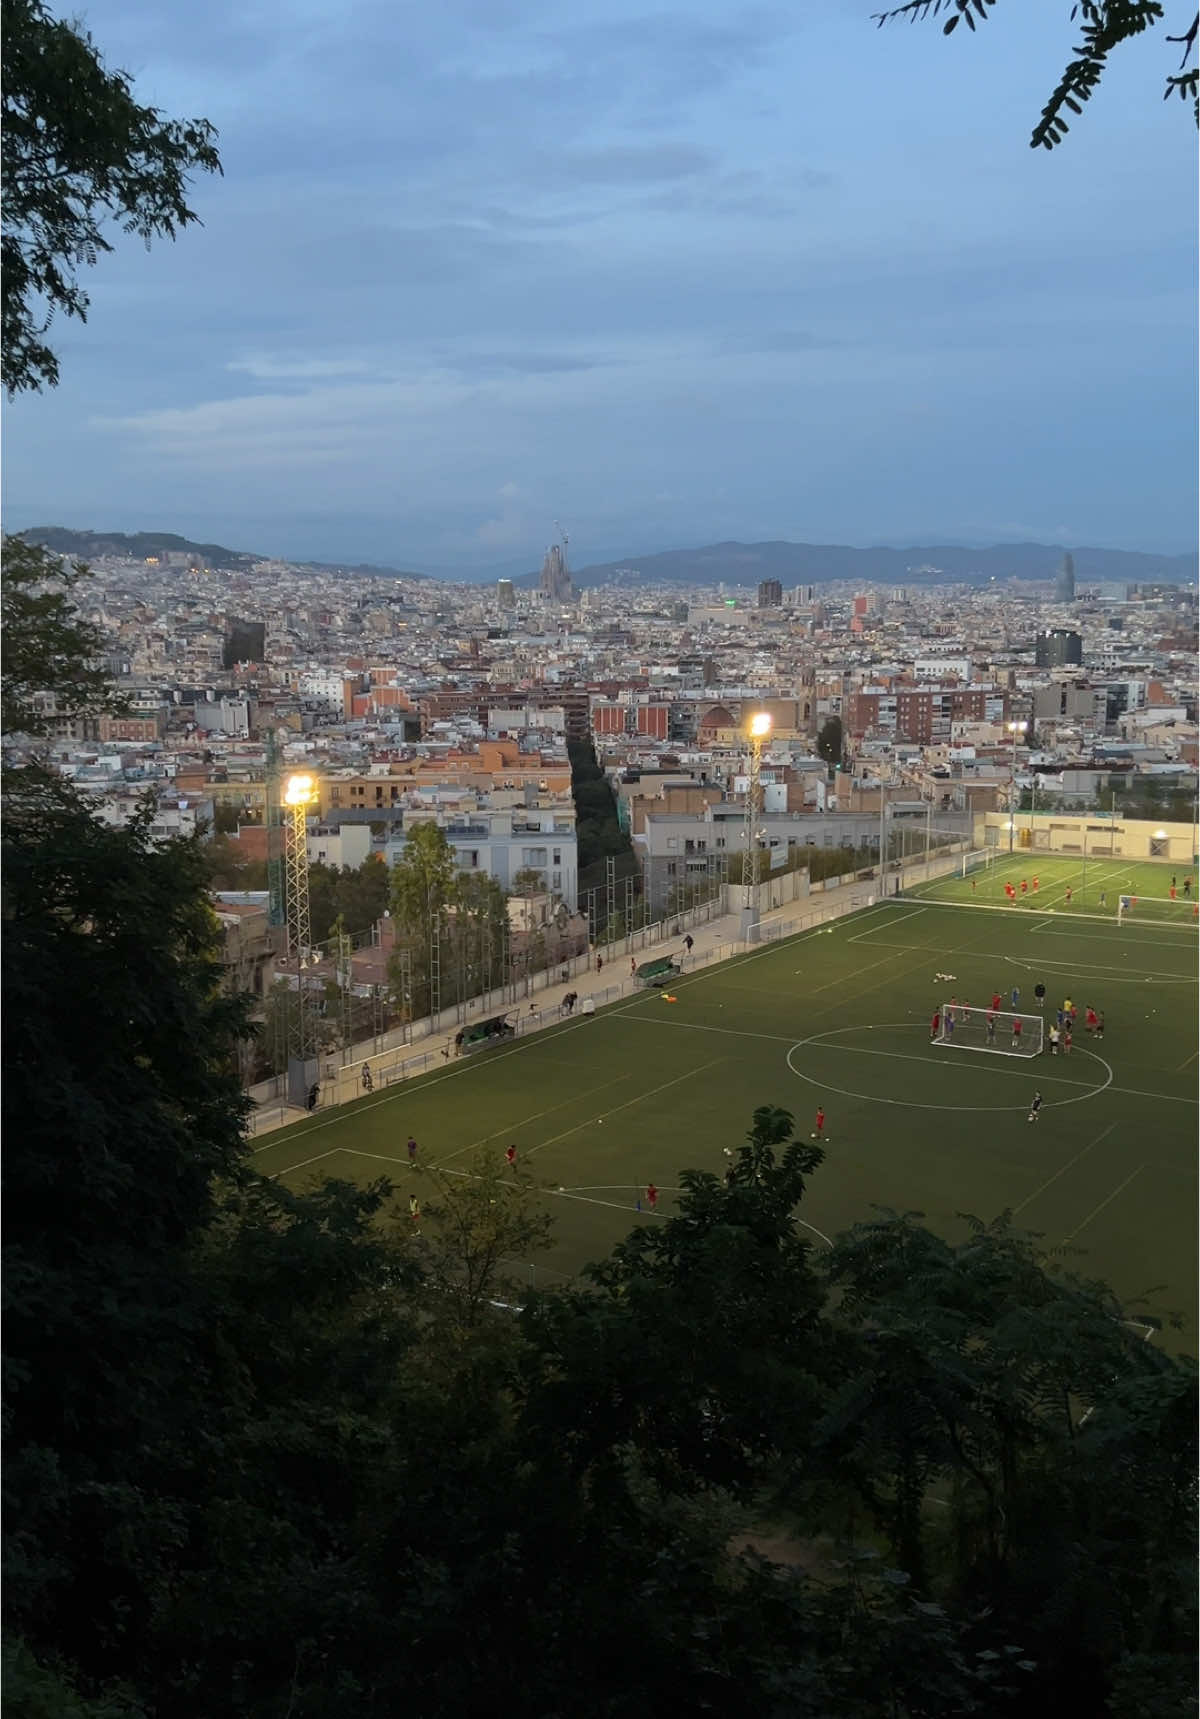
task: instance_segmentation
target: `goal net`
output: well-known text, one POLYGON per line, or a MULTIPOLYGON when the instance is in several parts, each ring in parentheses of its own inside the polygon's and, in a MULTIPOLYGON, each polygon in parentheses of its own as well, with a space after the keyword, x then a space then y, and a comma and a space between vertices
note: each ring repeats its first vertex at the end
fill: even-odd
POLYGON ((1124 893, 1119 895, 1117 903, 1118 924, 1131 923, 1173 927, 1195 932, 1200 921, 1200 905, 1193 890, 1187 897, 1178 890, 1175 901, 1163 895, 1145 896, 1124 893))
POLYGON ((972 849, 962 854, 961 861, 961 874, 964 878, 974 874, 981 874, 990 872, 995 863, 996 850, 991 848, 972 849))
POLYGON ((938 1011, 938 1025, 931 1042, 944 1047, 1003 1055, 1031 1057, 1040 1054, 1044 1047, 1044 1022, 1041 1015, 993 1010, 946 1002, 938 1011))

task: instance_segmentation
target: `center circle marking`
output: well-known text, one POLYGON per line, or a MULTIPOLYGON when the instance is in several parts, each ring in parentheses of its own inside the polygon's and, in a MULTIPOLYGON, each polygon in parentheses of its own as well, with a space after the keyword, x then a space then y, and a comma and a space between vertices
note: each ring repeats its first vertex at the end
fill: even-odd
MULTIPOLYGON (((1026 1111, 1029 1104, 1009 1105, 971 1105, 943 1104, 878 1096, 840 1087, 827 1080, 821 1080, 798 1069, 792 1061, 793 1055, 801 1049, 844 1034, 878 1030, 913 1029, 914 1022, 908 1021, 901 1023, 868 1023, 829 1030, 812 1035, 793 1044, 786 1054, 787 1067, 796 1077, 815 1087, 857 1100, 887 1104, 897 1107, 968 1113, 1001 1113, 1007 1111, 1026 1111)), ((1104 1091, 1115 1078, 1111 1066, 1095 1052, 1076 1046, 1074 1054, 1082 1055, 1098 1063, 1105 1073, 1103 1081, 1074 1097, 1044 1101, 1043 1108, 1060 1107, 1093 1099, 1104 1091)), ((929 1058, 913 1056, 909 1060, 929 1063, 929 1058)), ((1034 1062, 1041 1058, 1023 1059, 1034 1062)))

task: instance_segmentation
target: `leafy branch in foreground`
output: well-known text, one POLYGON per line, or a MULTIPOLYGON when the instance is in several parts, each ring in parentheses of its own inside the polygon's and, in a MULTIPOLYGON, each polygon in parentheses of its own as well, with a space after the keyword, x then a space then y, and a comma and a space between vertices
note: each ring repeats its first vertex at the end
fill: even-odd
POLYGON ((2 593, 3 681, 0 693, 0 732, 6 735, 44 736, 52 719, 71 718, 87 713, 119 712, 123 707, 106 673, 94 660, 105 647, 100 630, 81 618, 71 595, 88 570, 82 562, 66 563, 42 547, 10 535, 3 539, 3 589, 2 593))
MULTIPOLYGON (((1075 0, 1069 17, 1081 20, 1082 39, 1045 106, 1030 138, 1031 147, 1053 148, 1070 130, 1064 111, 1079 115, 1097 88, 1112 51, 1164 20, 1164 7, 1160 0, 1075 0)), ((905 4, 871 15, 879 27, 902 18, 912 21, 943 16, 943 35, 951 35, 962 21, 973 33, 997 0, 908 0, 905 4)), ((1198 103, 1198 67, 1188 64, 1195 52, 1200 22, 1199 13, 1185 33, 1164 38, 1169 42, 1184 47, 1179 71, 1165 79, 1164 100, 1175 94, 1198 103)))
POLYGON ((175 121, 136 101, 127 75, 107 69, 91 37, 80 25, 53 18, 40 0, 2 0, 3 114, 2 158, 5 222, 2 243, 2 312, 3 384, 10 395, 58 384, 59 359, 43 338, 56 311, 85 321, 89 301, 76 272, 113 248, 101 225, 115 218, 124 232, 142 237, 148 248, 153 237, 171 238, 198 218, 185 199, 190 174, 221 171, 213 127, 205 120, 175 121))

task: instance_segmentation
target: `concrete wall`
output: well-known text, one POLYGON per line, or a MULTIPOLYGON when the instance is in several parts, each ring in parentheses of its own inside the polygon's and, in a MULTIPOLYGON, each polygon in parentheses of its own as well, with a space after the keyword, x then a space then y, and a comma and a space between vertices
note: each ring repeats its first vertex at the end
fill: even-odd
MULTIPOLYGON (((1183 866, 1193 864, 1196 856, 1196 826, 1185 823, 1121 818, 1118 811, 1116 819, 1096 814, 1067 814, 1052 812, 1018 812, 1013 816, 1012 843, 1014 850, 1072 854, 1115 854, 1134 860, 1158 859, 1183 866)), ((1007 813, 987 813, 976 820, 974 846, 1009 847, 1010 821, 1007 813)))

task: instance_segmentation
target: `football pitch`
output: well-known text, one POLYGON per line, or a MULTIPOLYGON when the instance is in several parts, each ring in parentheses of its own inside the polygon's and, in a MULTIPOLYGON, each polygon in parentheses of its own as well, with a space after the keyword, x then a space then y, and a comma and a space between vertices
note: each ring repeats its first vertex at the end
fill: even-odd
MULTIPOLYGON (((560 1282, 609 1250, 634 1223, 659 1221, 674 1208, 682 1168, 721 1172, 762 1103, 788 1108, 807 1139, 818 1103, 826 1111, 826 1160, 811 1179, 800 1215, 818 1246, 879 1207, 922 1212, 932 1229, 959 1237, 964 1212, 989 1220, 1006 1209, 1054 1255, 1085 1275, 1101 1276, 1153 1323, 1180 1312, 1186 1328, 1161 1332, 1163 1343, 1195 1352, 1197 1157, 1197 943, 1190 926, 1098 919, 1065 908, 1056 861, 1041 867, 1038 911, 902 897, 681 978, 669 995, 648 991, 299 1123, 256 1148, 256 1166, 300 1189, 315 1175, 364 1181, 391 1174, 402 1197, 433 1192, 424 1165, 462 1172, 475 1148, 517 1146, 520 1163, 538 1179, 554 1219, 554 1250, 537 1264, 536 1282, 560 1282), (1037 982, 1046 984, 1045 1019, 1070 995, 1079 1012, 1072 1055, 1024 1057, 929 1043, 930 1014, 951 995, 978 1007, 1019 987, 1021 1012, 1034 1014, 1037 982), (1105 1039, 1098 1043, 1083 1029, 1086 1006, 1105 1011, 1105 1039), (658 1217, 636 1207, 650 1181, 661 1189, 658 1217), (419 1143, 418 1169, 409 1170, 405 1144, 410 1132, 419 1143), (1034 1089, 1044 1094, 1040 1121, 1026 1122, 1034 1089)), ((931 885, 970 903, 969 879, 931 885)))
POLYGON ((1154 861, 1131 861, 1099 851, 1089 854, 1088 859, 1042 854, 1017 848, 1012 854, 1002 849, 988 850, 986 862, 964 876, 953 875, 922 884, 906 893, 916 898, 964 904, 1009 906, 1004 887, 1011 884, 1015 894, 1014 911, 1100 916, 1116 921, 1121 897, 1127 899, 1126 917, 1130 923, 1159 922, 1195 928, 1197 921, 1197 878, 1193 867, 1154 861), (1177 897, 1169 897, 1173 879, 1177 897))

